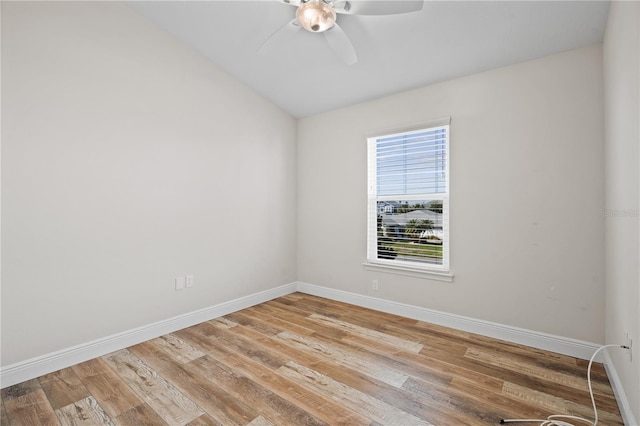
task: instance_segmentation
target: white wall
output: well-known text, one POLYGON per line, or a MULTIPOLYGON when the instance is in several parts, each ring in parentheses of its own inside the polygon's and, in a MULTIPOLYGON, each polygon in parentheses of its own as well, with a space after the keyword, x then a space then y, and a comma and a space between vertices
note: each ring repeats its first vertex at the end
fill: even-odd
MULTIPOLYGON (((601 47, 594 46, 495 70, 307 118, 297 122, 120 3, 2 2, 2 366, 278 286, 296 280, 601 344, 605 340, 603 100, 601 47), (452 116, 452 268, 456 281, 447 283, 367 271, 361 267, 366 255, 366 139, 373 132, 443 117, 452 116), (173 278, 190 273, 196 276, 195 288, 175 293, 173 278), (369 290, 372 278, 380 281, 380 292, 369 290)), ((625 113, 637 111, 638 96, 625 97, 625 88, 637 83, 637 57, 637 2, 630 14, 614 3, 605 45, 607 81, 607 209, 638 209, 638 162, 637 125, 625 113)), ((639 236, 637 218, 607 218, 607 341, 618 341, 621 327, 629 327, 638 348, 638 240, 628 236, 630 222, 639 236)), ((631 400, 638 401, 638 362, 628 366, 621 357, 614 359, 631 400)))
POLYGON ((295 199, 296 121, 119 2, 2 2, 2 366, 295 281, 295 199), (195 274, 195 288, 179 292, 174 291, 174 277, 195 274))
POLYGON ((620 379, 635 419, 640 422, 640 308, 640 250, 639 246, 640 228, 639 224, 640 168, 639 146, 640 142, 640 3, 616 1, 611 3, 604 41, 605 130, 605 165, 606 193, 605 206, 609 214, 605 216, 606 244, 606 343, 616 344, 624 342, 624 333, 628 330, 633 340, 632 362, 624 351, 610 351, 612 362, 620 379))
POLYGON ((601 46, 596 45, 415 90, 299 120, 298 129, 298 277, 300 281, 551 334, 603 344, 604 338, 603 108, 601 46), (378 131, 442 117, 451 115, 451 268, 455 276, 453 284, 364 270, 362 264, 366 256, 366 137, 378 131), (371 279, 379 280, 380 291, 370 291, 371 279))

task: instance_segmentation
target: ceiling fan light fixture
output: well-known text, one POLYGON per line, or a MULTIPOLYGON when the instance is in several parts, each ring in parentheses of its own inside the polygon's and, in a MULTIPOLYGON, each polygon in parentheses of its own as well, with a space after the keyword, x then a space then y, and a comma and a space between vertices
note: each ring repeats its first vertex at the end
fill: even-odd
POLYGON ((334 26, 336 18, 336 13, 332 5, 328 4, 323 0, 309 0, 306 2, 301 2, 296 12, 296 17, 299 24, 306 30, 312 32, 323 32, 330 29, 334 26))

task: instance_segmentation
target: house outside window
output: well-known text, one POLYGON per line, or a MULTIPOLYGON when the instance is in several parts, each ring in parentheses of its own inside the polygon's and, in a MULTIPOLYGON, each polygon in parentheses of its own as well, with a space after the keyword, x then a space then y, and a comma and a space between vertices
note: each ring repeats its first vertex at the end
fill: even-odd
POLYGON ((431 271, 448 273, 449 269, 449 118, 410 131, 376 136, 368 138, 368 234, 367 263, 403 269, 431 271))

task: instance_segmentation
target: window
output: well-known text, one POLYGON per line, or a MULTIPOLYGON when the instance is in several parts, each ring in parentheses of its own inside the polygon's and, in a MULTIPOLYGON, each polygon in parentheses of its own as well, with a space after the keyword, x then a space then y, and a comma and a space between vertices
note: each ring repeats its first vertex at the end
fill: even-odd
POLYGON ((400 269, 429 271, 447 273, 449 268, 449 118, 417 130, 368 138, 368 264, 384 266, 400 269))

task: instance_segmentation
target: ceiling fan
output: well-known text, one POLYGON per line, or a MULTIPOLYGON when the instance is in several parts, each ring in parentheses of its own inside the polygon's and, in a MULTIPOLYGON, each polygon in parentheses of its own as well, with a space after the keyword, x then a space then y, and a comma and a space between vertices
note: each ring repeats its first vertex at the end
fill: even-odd
POLYGON ((323 34, 333 52, 344 62, 349 65, 356 63, 358 59, 354 48, 345 32, 336 22, 337 14, 362 15, 388 15, 415 12, 422 9, 424 0, 330 0, 276 0, 289 5, 297 7, 295 18, 277 30, 258 49, 259 53, 264 50, 265 46, 282 37, 288 37, 302 28, 310 32, 323 34))

